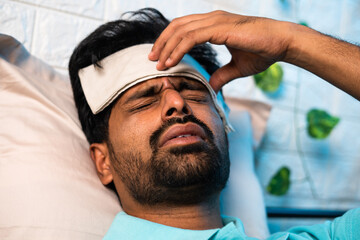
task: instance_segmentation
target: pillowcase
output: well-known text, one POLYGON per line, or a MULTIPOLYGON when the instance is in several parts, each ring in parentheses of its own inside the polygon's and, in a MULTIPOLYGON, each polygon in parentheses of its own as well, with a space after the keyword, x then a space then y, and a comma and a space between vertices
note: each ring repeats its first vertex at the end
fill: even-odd
POLYGON ((115 194, 103 186, 98 178, 89 154, 87 141, 81 129, 74 103, 70 83, 65 78, 55 72, 52 68, 31 56, 18 42, 8 36, 0 35, 1 54, 0 65, 0 197, 0 239, 101 239, 111 223, 115 215, 121 209, 115 194))
POLYGON ((228 134, 229 146, 229 155, 231 162, 230 176, 226 186, 221 195, 221 213, 228 216, 235 216, 241 219, 243 223, 245 232, 250 237, 254 237, 260 239, 264 239, 269 236, 269 232, 267 224, 264 200, 260 183, 255 173, 254 158, 254 145, 253 138, 254 132, 251 126, 251 122, 254 118, 251 120, 249 112, 239 109, 244 107, 237 100, 235 105, 233 101, 229 105, 231 109, 229 116, 230 123, 234 130, 228 134))
MULTIPOLYGON (((9 36, 0 34, 0 196, 0 239, 87 239, 102 239, 116 214, 121 210, 116 194, 102 185, 97 176, 94 165, 89 155, 89 145, 81 128, 74 103, 70 82, 67 78, 55 72, 50 66, 30 55, 19 42, 9 36)), ((247 100, 245 104, 236 98, 231 105, 242 111, 252 104, 247 100)), ((254 126, 256 142, 260 141, 266 121, 260 123, 261 128, 254 126)), ((252 114, 253 124, 260 125, 256 120, 259 114, 252 114)), ((266 111, 268 116, 269 108, 262 105, 261 111, 266 111)), ((255 176, 251 168, 249 172, 255 176)), ((251 110, 256 113, 256 109, 251 110)))

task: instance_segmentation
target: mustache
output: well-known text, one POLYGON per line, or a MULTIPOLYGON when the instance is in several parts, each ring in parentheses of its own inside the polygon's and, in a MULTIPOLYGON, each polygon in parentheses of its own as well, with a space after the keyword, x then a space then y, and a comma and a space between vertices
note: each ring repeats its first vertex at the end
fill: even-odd
POLYGON ((207 137, 211 142, 214 140, 214 134, 206 124, 197 118, 193 115, 186 115, 185 117, 181 118, 175 117, 170 119, 165 122, 155 131, 154 131, 150 137, 150 145, 152 149, 157 149, 158 144, 161 136, 164 132, 172 126, 176 124, 184 124, 190 122, 194 123, 201 127, 204 130, 207 137))

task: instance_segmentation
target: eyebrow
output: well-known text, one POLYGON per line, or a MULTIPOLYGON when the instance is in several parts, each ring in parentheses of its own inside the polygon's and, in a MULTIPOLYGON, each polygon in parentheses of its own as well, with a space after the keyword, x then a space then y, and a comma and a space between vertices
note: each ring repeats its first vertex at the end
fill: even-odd
POLYGON ((125 101, 125 104, 127 104, 132 101, 142 98, 149 97, 156 95, 159 91, 161 91, 163 85, 161 83, 161 86, 157 85, 154 85, 137 91, 132 95, 125 101))
POLYGON ((178 91, 181 91, 185 89, 190 90, 198 90, 202 91, 206 90, 205 86, 202 84, 197 82, 191 81, 183 81, 179 84, 178 91))
MULTIPOLYGON (((154 85, 137 91, 126 100, 124 104, 128 104, 129 102, 143 98, 150 97, 154 96, 160 92, 163 86, 163 84, 159 85, 154 85)), ((181 91, 185 89, 190 90, 206 91, 207 90, 205 86, 203 84, 192 81, 186 80, 185 81, 181 81, 179 85, 176 89, 179 91, 181 91)))

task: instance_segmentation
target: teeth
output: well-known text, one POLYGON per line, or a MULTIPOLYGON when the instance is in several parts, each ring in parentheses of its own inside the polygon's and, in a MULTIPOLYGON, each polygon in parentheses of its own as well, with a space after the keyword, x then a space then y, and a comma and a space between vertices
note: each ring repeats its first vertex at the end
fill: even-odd
POLYGON ((184 135, 180 135, 175 138, 186 137, 193 136, 191 134, 188 134, 184 135))

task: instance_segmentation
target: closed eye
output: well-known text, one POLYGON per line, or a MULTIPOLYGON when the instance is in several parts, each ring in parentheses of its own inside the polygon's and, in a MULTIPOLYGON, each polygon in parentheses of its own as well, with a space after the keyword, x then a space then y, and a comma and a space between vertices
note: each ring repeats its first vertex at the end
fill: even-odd
POLYGON ((200 103, 206 103, 208 102, 208 98, 206 94, 198 93, 200 94, 186 94, 184 97, 186 100, 195 102, 200 103))
POLYGON ((138 104, 131 109, 130 112, 139 111, 147 109, 151 107, 156 101, 145 101, 147 102, 143 102, 139 104, 138 104))

